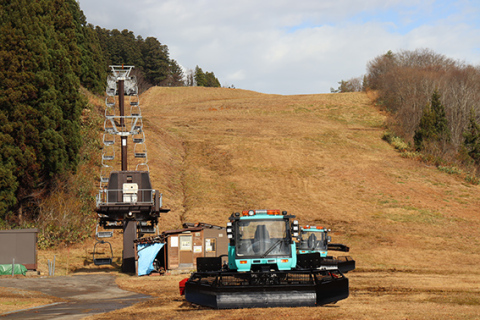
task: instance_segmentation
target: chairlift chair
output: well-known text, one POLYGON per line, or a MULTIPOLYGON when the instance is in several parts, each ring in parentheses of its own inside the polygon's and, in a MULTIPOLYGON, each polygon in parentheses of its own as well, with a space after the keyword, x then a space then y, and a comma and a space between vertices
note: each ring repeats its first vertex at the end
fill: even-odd
POLYGON ((101 184, 107 183, 109 182, 109 178, 110 172, 113 170, 112 166, 104 164, 101 169, 100 174, 100 180, 101 184))
POLYGON ((138 117, 134 122, 133 131, 138 132, 142 132, 143 130, 143 122, 142 117, 138 117))
POLYGON ((129 99, 131 107, 132 106, 138 106, 139 104, 139 99, 138 95, 134 95, 129 97, 131 98, 129 99))
POLYGON ((116 114, 115 113, 116 109, 115 111, 115 104, 111 105, 107 105, 105 109, 105 118, 115 117, 116 114))
POLYGON ((113 122, 109 119, 105 119, 104 122, 104 130, 107 134, 108 133, 114 134, 117 130, 113 122))
POLYGON ((116 102, 115 101, 115 97, 112 97, 107 95, 107 97, 105 99, 105 105, 110 108, 116 107, 115 106, 116 102))
POLYGON ((138 163, 136 166, 135 170, 138 171, 145 171, 149 172, 149 167, 147 163, 145 162, 141 162, 143 163, 138 163), (143 170, 139 170, 140 167, 143 170))
POLYGON ((107 81, 107 85, 106 92, 108 96, 114 96, 117 94, 116 90, 117 92, 116 78, 112 76, 108 76, 107 81))
POLYGON ((124 82, 125 94, 128 96, 133 96, 138 94, 138 88, 136 80, 136 77, 128 77, 130 78, 126 78, 124 82))
POLYGON ((138 88, 136 84, 132 85, 128 85, 130 86, 126 87, 125 94, 129 96, 133 96, 138 94, 138 88))
POLYGON ((132 139, 133 143, 138 144, 136 143, 141 143, 145 142, 145 133, 143 132, 139 132, 139 133, 132 136, 132 139))
POLYGON ((131 116, 136 117, 141 116, 141 110, 139 105, 138 102, 130 102, 131 107, 130 110, 131 116))
POLYGON ((111 145, 104 145, 102 155, 102 161, 105 160, 114 160, 115 158, 115 152, 113 144, 111 145))
POLYGON ((115 96, 116 94, 116 89, 112 88, 108 88, 108 86, 106 92, 108 96, 115 96))
POLYGON ((136 143, 134 146, 134 154, 135 158, 146 158, 147 156, 147 151, 145 143, 136 143))
POLYGON ((115 135, 112 134, 107 132, 103 134, 103 144, 107 146, 110 146, 115 144, 115 135))
POLYGON ((139 105, 139 96, 137 95, 133 95, 129 97, 130 105, 139 105))
POLYGON ((94 246, 93 255, 93 261, 95 265, 108 265, 112 264, 113 256, 113 250, 111 245, 108 241, 102 240, 105 238, 111 238, 113 235, 113 231, 100 231, 99 233, 98 229, 99 225, 97 223, 96 229, 95 238, 97 241, 94 246), (99 258, 95 256, 99 254, 97 250, 98 250, 97 245, 104 245, 107 244, 110 248, 110 255, 107 257, 99 258))

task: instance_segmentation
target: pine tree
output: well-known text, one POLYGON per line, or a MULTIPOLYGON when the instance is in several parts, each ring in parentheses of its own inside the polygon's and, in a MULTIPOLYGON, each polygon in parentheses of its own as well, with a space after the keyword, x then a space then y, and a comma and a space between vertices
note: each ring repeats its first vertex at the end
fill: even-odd
POLYGON ((213 72, 206 72, 205 75, 205 86, 208 87, 219 87, 221 86, 219 81, 218 80, 215 76, 213 72))
POLYGON ((425 142, 432 142, 436 144, 440 143, 444 144, 450 141, 451 137, 450 128, 449 130, 445 109, 440 100, 440 95, 436 89, 432 95, 430 104, 425 107, 417 130, 415 131, 414 140, 415 149, 418 150, 425 149, 425 142))
POLYGON ((0 177, 0 185, 6 187, 2 193, 3 204, 0 213, 0 218, 4 218, 13 205, 18 203, 17 199, 24 197, 37 185, 40 173, 39 154, 42 146, 39 136, 39 129, 43 123, 49 124, 48 118, 42 119, 38 108, 43 101, 44 108, 47 101, 55 98, 55 93, 48 89, 54 82, 49 72, 45 71, 48 67, 48 54, 45 36, 50 29, 43 22, 42 16, 45 10, 44 6, 25 0, 1 1, 2 13, 0 21, 0 69, 3 73, 0 77, 0 95, 1 125, 0 169, 3 173, 0 177), (49 92, 42 101, 42 92, 49 92))
POLYGON ((142 58, 144 62, 144 71, 146 80, 150 82, 153 85, 167 85, 168 79, 170 72, 170 62, 168 56, 168 48, 160 43, 156 38, 152 37, 147 37, 142 45, 142 58))
POLYGON ((16 0, 12 1, 0 1, 0 70, 0 119, 0 185, 3 189, 0 193, 0 218, 5 218, 15 205, 20 206, 30 201, 34 193, 40 189, 47 190, 52 178, 69 170, 75 170, 78 160, 78 152, 81 145, 79 118, 82 108, 86 105, 79 95, 80 51, 76 45, 76 37, 71 8, 66 0, 49 0, 39 1, 16 0))
POLYGON ((435 131, 437 140, 450 141, 451 137, 451 133, 448 124, 445 108, 440 100, 440 94, 436 89, 432 95, 431 101, 431 105, 432 111, 435 116, 435 131))
POLYGON ((464 140, 463 144, 468 154, 474 161, 476 165, 480 165, 480 125, 477 123, 474 109, 472 108, 470 113, 469 124, 465 131, 463 133, 464 140))
POLYGON ((426 105, 424 109, 418 128, 415 132, 413 139, 414 139, 414 143, 415 149, 419 151, 424 148, 424 142, 432 139, 435 135, 435 116, 430 105, 426 105))
POLYGON ((105 79, 107 75, 103 53, 96 33, 92 25, 88 25, 84 13, 80 9, 78 1, 74 0, 65 0, 72 17, 73 29, 75 34, 76 42, 80 55, 79 66, 76 70, 76 74, 80 79, 81 84, 88 89, 96 93, 101 93, 105 88, 105 79))
POLYGON ((170 73, 171 81, 170 86, 183 86, 185 85, 184 80, 184 74, 182 69, 178 63, 174 59, 170 60, 170 73))
POLYGON ((197 86, 206 86, 206 78, 205 74, 201 68, 197 65, 195 69, 195 71, 194 78, 197 86))

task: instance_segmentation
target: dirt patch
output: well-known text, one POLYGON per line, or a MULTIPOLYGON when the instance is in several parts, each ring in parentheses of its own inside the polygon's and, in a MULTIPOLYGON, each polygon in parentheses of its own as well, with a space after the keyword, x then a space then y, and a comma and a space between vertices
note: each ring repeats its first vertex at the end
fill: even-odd
POLYGON ((34 291, 21 289, 18 288, 0 287, 0 314, 9 312, 20 309, 27 308, 31 308, 54 303, 57 302, 62 302, 65 300, 52 296, 48 295, 38 291, 34 291))
POLYGON ((111 275, 91 275, 81 275, 53 277, 39 277, 24 279, 10 279, 6 278, 0 279, 0 286, 5 287, 1 290, 7 301, 15 301, 14 306, 16 311, 2 316, 7 319, 52 319, 68 317, 70 319, 79 319, 88 315, 107 312, 128 306, 151 297, 145 295, 123 290, 118 287, 115 282, 115 276, 111 275), (22 301, 17 297, 22 294, 37 299, 39 303, 34 304, 28 303, 23 304, 29 310, 18 311, 19 306, 22 309, 22 301), (45 307, 36 308, 42 303, 47 304, 45 307), (14 297, 8 296, 8 293, 14 293, 14 297))

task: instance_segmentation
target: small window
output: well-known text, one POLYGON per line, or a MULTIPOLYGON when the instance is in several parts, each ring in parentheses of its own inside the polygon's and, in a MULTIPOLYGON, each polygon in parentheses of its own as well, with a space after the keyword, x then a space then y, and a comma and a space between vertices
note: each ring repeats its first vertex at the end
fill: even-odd
POLYGON ((180 236, 180 245, 179 249, 182 251, 192 251, 192 236, 190 235, 186 236, 180 236))
POLYGON ((216 250, 216 239, 214 238, 206 238, 205 241, 205 252, 215 252, 216 250))

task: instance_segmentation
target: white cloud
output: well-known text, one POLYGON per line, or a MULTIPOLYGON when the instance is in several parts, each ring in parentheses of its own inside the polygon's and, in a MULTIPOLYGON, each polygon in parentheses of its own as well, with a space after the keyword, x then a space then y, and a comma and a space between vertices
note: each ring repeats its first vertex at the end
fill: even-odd
POLYGON ((183 66, 192 69, 198 64, 204 71, 213 71, 222 84, 232 84, 237 87, 267 93, 292 94, 329 92, 330 87, 338 87, 338 81, 362 75, 369 60, 390 50, 428 48, 452 58, 463 59, 470 63, 478 64, 479 42, 479 26, 472 17, 472 8, 468 9, 469 19, 466 23, 459 18, 467 9, 456 3, 455 12, 434 19, 439 1, 424 1, 420 4, 413 0, 368 0, 364 1, 348 0, 327 1, 309 0, 299 0, 294 3, 287 0, 241 0, 237 1, 207 0, 178 1, 174 0, 101 1, 81 0, 80 5, 90 23, 109 29, 128 29, 143 37, 153 36, 169 47, 170 56, 183 66), (422 13, 430 18, 421 21, 422 13))

